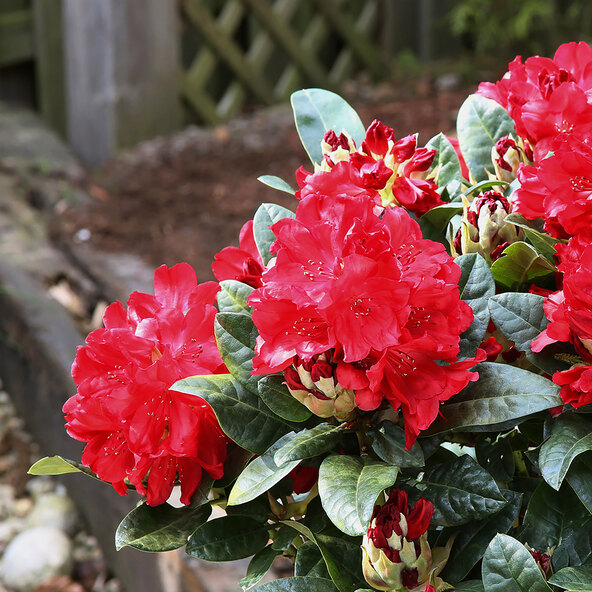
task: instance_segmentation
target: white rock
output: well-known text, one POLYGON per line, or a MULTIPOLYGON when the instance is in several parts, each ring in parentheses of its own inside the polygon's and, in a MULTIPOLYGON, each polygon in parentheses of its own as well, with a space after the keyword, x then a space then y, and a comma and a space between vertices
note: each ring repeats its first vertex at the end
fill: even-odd
POLYGON ((27 527, 48 526, 59 528, 67 534, 71 535, 76 531, 78 520, 76 509, 71 499, 67 496, 56 493, 46 493, 37 498, 34 506, 26 518, 27 527))
POLYGON ((31 592, 41 583, 52 577, 59 575, 70 575, 73 567, 72 552, 72 545, 69 538, 59 529, 52 527, 36 527, 24 531, 15 537, 7 547, 0 563, 0 577, 5 585, 17 592, 31 592))

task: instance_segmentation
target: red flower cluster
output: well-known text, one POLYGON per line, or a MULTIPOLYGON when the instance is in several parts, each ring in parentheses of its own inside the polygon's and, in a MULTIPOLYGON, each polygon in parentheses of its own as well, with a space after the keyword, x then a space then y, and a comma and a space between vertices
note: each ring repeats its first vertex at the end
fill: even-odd
POLYGON ((544 304, 545 314, 550 321, 547 327, 531 344, 532 351, 538 352, 551 343, 558 342, 571 342, 581 361, 566 371, 553 374, 553 382, 562 386, 561 395, 563 401, 577 407, 592 403, 592 244, 575 236, 565 245, 559 245, 557 249, 562 263, 557 267, 563 274, 563 289, 548 296, 544 304))
POLYGON ((397 141, 392 129, 375 120, 367 130, 365 139, 357 151, 352 140, 343 133, 338 137, 332 130, 325 135, 323 145, 324 153, 323 162, 319 170, 312 175, 302 168, 297 173, 297 179, 300 189, 296 195, 301 199, 311 194, 318 195, 371 195, 377 204, 385 206, 402 206, 420 216, 434 207, 443 203, 437 191, 437 186, 432 180, 426 179, 426 174, 437 151, 417 147, 417 137, 411 134, 397 141))
POLYGON ((477 378, 477 374, 468 370, 477 360, 456 361, 459 350, 459 335, 472 323, 472 309, 460 299, 458 285, 460 270, 441 244, 423 239, 419 227, 402 208, 379 208, 369 196, 347 197, 339 195, 311 195, 300 202, 295 219, 282 219, 271 228, 278 239, 271 248, 278 258, 262 277, 263 286, 251 294, 249 304, 254 307, 253 320, 259 333, 254 367, 257 373, 278 372, 294 363, 301 364, 323 353, 336 367, 336 377, 341 388, 354 390, 356 405, 363 410, 375 410, 386 400, 396 409, 402 409, 409 448, 437 416, 440 402, 446 400, 477 378))
POLYGON ((148 504, 157 505, 166 502, 177 477, 181 485, 181 502, 188 504, 200 481, 203 469, 214 478, 221 478, 227 442, 210 407, 201 399, 169 390, 177 380, 191 375, 227 372, 218 352, 213 331, 215 309, 213 305, 219 286, 213 282, 198 285, 194 271, 187 263, 171 267, 161 266, 154 275, 155 296, 136 292, 129 297, 127 311, 120 302, 110 305, 104 315, 104 328, 93 331, 87 338, 87 345, 78 349, 71 373, 79 391, 64 404, 68 435, 87 443, 81 461, 123 495, 127 490, 126 480, 147 497, 148 504))

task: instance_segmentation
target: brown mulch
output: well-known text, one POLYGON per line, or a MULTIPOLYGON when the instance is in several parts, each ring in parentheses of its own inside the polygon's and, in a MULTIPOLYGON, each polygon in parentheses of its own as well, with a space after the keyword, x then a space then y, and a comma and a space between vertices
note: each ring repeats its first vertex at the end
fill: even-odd
MULTIPOLYGON (((214 254, 225 246, 238 243, 238 233, 242 224, 251 217, 261 201, 276 202, 294 210, 296 202, 290 195, 270 189, 256 180, 260 174, 278 175, 295 186, 294 173, 301 164, 309 168, 309 162, 297 136, 289 110, 286 106, 257 113, 210 131, 189 128, 168 138, 158 138, 113 159, 92 174, 88 189, 93 198, 86 209, 68 212, 63 219, 63 229, 67 238, 90 241, 93 246, 101 250, 135 253, 153 266, 188 261, 197 269, 200 280, 212 279, 210 267, 214 254)), ((410 91, 385 87, 350 100, 367 126, 375 117, 393 128, 398 137, 418 132, 421 146, 438 132, 453 130, 457 110, 472 89, 463 88, 437 92, 428 83, 418 83, 410 91)))

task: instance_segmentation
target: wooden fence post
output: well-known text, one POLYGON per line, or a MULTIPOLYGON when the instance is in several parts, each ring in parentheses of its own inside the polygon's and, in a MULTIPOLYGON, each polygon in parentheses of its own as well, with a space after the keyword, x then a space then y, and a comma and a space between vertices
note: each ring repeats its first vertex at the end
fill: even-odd
POLYGON ((76 153, 88 164, 98 164, 111 155, 117 148, 130 146, 141 140, 178 129, 181 123, 179 43, 177 1, 171 0, 63 0, 64 50, 68 107, 69 141, 76 153))

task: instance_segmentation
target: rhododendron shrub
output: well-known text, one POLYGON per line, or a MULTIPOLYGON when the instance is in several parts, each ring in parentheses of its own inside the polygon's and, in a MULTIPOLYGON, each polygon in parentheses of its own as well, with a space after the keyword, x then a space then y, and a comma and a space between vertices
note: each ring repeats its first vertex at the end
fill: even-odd
POLYGON ((42 459, 30 470, 34 473, 84 472, 112 484, 121 495, 131 490, 144 497, 117 528, 116 545, 159 552, 185 546, 188 554, 211 562, 252 558, 240 588, 269 592, 435 592, 592 590, 592 246, 591 219, 592 49, 583 42, 561 45, 553 58, 516 58, 500 82, 484 84, 460 107, 455 137, 441 133, 430 139, 401 134, 379 121, 365 127, 351 106, 336 94, 318 89, 299 90, 292 98, 296 127, 311 163, 296 171, 296 186, 274 176, 261 176, 262 183, 294 196, 292 209, 265 202, 242 228, 238 244, 216 254, 212 269, 217 281, 199 284, 187 264, 156 270, 154 296, 133 293, 126 308, 117 303, 106 309, 103 328, 92 332, 77 353, 72 372, 78 391, 64 405, 68 433, 85 444, 81 463, 59 457, 42 459), (293 575, 259 584, 279 555, 293 562, 293 575))

